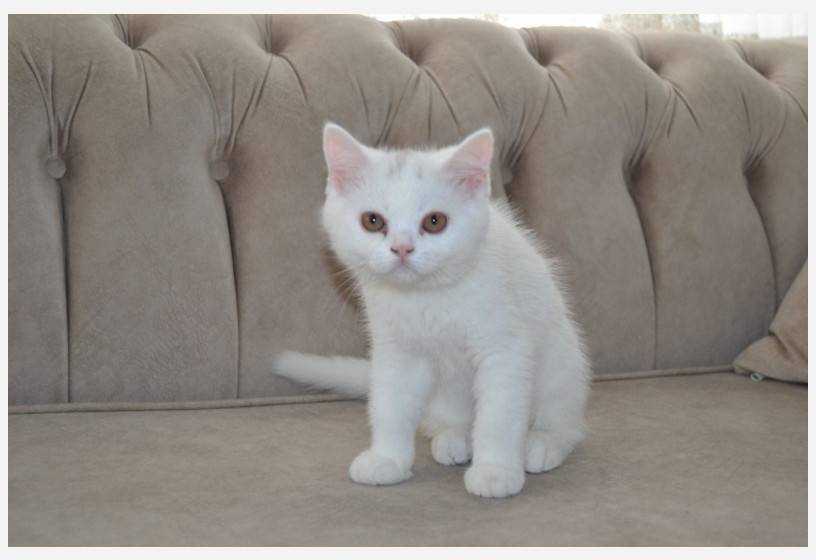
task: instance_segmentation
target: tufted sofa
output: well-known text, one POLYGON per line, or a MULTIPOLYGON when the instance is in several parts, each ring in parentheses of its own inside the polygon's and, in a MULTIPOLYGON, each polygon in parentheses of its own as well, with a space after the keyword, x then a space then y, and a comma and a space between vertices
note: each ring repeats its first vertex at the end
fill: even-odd
POLYGON ((422 20, 386 24, 362 16, 9 16, 8 544, 12 545, 805 545, 807 539, 807 43, 803 41, 725 41, 699 34, 657 33, 627 34, 576 28, 513 29, 473 20, 422 20), (371 145, 407 146, 448 145, 481 126, 492 126, 497 144, 492 180, 496 197, 507 197, 560 263, 595 367, 587 439, 556 472, 529 477, 523 493, 507 501, 478 499, 464 492, 463 468, 436 465, 422 440, 411 481, 383 489, 354 485, 346 466, 368 442, 364 403, 306 391, 270 373, 271 358, 282 349, 361 356, 367 349, 360 308, 327 250, 318 219, 326 179, 319 134, 325 120, 334 120, 371 145))

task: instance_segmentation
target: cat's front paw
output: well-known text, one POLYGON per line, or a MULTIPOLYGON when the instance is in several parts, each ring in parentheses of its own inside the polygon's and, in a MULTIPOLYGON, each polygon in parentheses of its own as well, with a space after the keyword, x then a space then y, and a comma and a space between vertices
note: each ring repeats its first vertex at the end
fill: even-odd
POLYGON ((367 450, 360 454, 352 463, 349 469, 349 473, 353 481, 361 484, 374 485, 387 485, 396 484, 405 480, 411 477, 411 472, 409 467, 401 467, 395 460, 375 453, 370 450, 367 450))
POLYGON ((438 434, 433 437, 431 446, 433 458, 439 463, 445 465, 457 465, 469 462, 471 458, 471 447, 468 433, 454 430, 450 430, 438 434))
POLYGON ((495 464, 474 464, 465 473, 465 483, 467 491, 472 494, 483 497, 496 498, 510 497, 520 492, 524 484, 525 479, 524 470, 520 468, 513 468, 495 464))

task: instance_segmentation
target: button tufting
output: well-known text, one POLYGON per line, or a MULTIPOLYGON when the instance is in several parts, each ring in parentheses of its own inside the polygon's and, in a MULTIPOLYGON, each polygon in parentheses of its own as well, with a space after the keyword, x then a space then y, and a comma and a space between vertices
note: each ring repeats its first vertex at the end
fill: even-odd
POLYGON ((60 179, 66 174, 67 167, 63 159, 57 156, 52 156, 47 159, 45 165, 47 173, 54 179, 60 179))
POLYGON ((230 170, 229 166, 224 160, 220 159, 216 159, 211 161, 210 167, 210 171, 213 178, 217 181, 221 181, 225 179, 229 174, 230 170))

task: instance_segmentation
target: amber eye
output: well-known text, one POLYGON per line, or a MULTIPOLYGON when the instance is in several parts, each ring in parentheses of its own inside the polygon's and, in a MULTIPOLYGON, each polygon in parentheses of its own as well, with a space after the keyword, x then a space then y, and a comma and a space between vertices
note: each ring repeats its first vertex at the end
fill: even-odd
POLYGON ((422 226, 423 230, 429 233, 439 233, 444 230, 447 224, 447 218, 445 214, 438 212, 432 212, 423 218, 422 226))
POLYGON ((385 231, 386 223, 383 217, 379 214, 375 212, 367 212, 362 215, 361 220, 362 225, 368 232, 381 232, 385 231))

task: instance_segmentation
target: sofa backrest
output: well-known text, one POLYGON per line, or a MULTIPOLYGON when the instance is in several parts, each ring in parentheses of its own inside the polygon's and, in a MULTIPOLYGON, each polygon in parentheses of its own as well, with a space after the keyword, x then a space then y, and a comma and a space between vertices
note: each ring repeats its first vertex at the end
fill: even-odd
POLYGON ((493 176, 495 196, 507 196, 561 264, 597 373, 730 364, 735 355, 766 332, 779 303, 807 256, 807 43, 792 41, 725 41, 699 34, 625 34, 578 28, 513 29, 473 20, 423 20, 389 24, 358 16, 9 16, 9 404, 96 401, 202 400, 287 394, 299 389, 270 375, 270 357, 283 348, 322 353, 364 354, 367 343, 358 305, 328 251, 318 223, 325 177, 320 138, 323 123, 332 119, 369 144, 400 146, 445 145, 485 125, 493 128, 497 142, 493 176))

